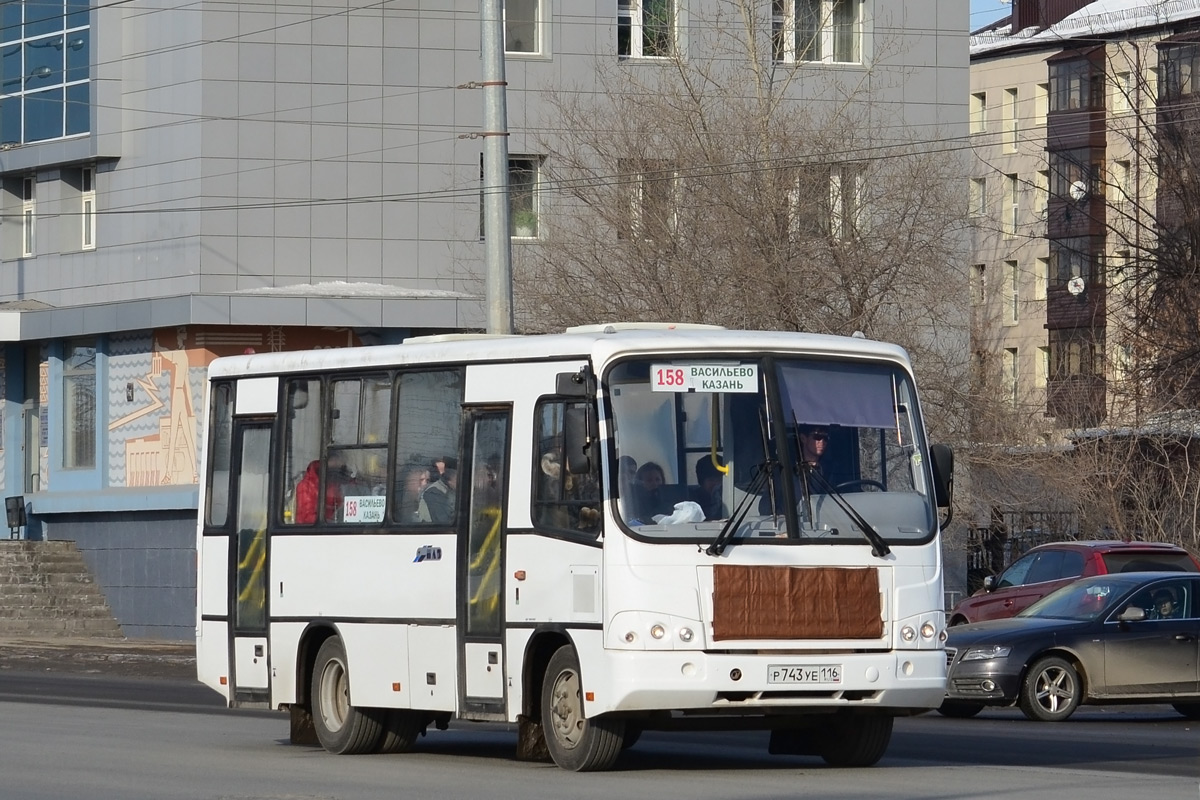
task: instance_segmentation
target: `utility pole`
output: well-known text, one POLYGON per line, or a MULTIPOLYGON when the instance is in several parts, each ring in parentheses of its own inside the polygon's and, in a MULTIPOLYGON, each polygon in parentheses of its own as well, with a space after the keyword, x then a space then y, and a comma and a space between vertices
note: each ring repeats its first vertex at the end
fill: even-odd
POLYGON ((508 135, 504 54, 505 36, 503 21, 504 0, 481 0, 481 24, 484 107, 483 155, 484 167, 484 225, 486 280, 487 332, 494 334, 512 334, 514 325, 513 315, 509 196, 508 185, 508 135))

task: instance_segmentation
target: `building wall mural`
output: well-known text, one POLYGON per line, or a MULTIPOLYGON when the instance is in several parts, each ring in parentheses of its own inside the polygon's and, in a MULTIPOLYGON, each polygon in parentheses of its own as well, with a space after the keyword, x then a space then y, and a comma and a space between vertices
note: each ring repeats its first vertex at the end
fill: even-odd
POLYGON ((317 329, 297 327, 249 328, 213 328, 179 327, 145 333, 116 334, 109 337, 108 376, 108 484, 112 486, 142 487, 198 484, 206 369, 215 357, 252 352, 270 352, 360 345, 361 341, 351 330, 342 328, 317 329))

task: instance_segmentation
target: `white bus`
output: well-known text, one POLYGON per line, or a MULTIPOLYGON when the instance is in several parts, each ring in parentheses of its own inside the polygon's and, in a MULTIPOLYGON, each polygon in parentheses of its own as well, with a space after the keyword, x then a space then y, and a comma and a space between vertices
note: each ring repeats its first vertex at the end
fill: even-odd
POLYGON ((546 756, 568 770, 604 770, 647 729, 736 727, 770 729, 771 752, 813 754, 834 765, 871 766, 888 748, 894 718, 938 707, 945 691, 944 618, 938 508, 949 508, 953 454, 944 446, 928 447, 909 363, 902 348, 858 338, 725 330, 708 326, 601 325, 576 328, 558 336, 436 336, 389 346, 248 355, 218 359, 210 366, 198 540, 197 676, 235 706, 264 704, 291 712, 291 738, 338 753, 403 752, 431 725, 442 730, 452 719, 517 723, 519 757, 546 756))

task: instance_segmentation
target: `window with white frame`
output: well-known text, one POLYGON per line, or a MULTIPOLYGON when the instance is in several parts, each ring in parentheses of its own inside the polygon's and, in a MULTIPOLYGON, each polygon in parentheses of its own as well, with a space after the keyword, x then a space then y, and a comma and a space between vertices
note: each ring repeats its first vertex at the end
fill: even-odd
POLYGON ((968 210, 970 216, 975 217, 980 217, 984 215, 986 211, 986 202, 985 198, 986 184, 986 179, 982 178, 974 178, 969 180, 969 195, 968 199, 969 203, 968 210))
POLYGON ((81 250, 95 250, 96 210, 95 170, 91 168, 83 168, 80 174, 80 188, 81 210, 80 214, 81 228, 81 250))
POLYGON ((795 241, 829 236, 838 239, 852 239, 862 231, 864 223, 864 204, 865 170, 862 164, 843 163, 830 165, 803 165, 795 168, 793 181, 788 194, 791 234, 795 241))
POLYGON ((1034 175, 1032 211, 1036 219, 1043 220, 1047 217, 1048 207, 1050 176, 1049 170, 1037 170, 1034 175))
POLYGON ((542 52, 541 33, 541 0, 506 0, 504 7, 505 51, 511 54, 538 54, 542 52))
POLYGON ((1050 83, 1037 83, 1035 87, 1034 104, 1034 124, 1037 126, 1045 125, 1049 107, 1050 83))
POLYGON ((1019 201, 1019 194, 1020 186, 1018 174, 1005 174, 1004 179, 1004 203, 1002 219, 1002 229, 1004 234, 1008 236, 1015 236, 1018 225, 1019 201))
POLYGON ((986 92, 971 93, 969 110, 970 120, 970 133, 977 134, 985 132, 987 128, 986 121, 986 92))
POLYGON ((1011 153, 1016 152, 1018 148, 1018 133, 1019 127, 1018 106, 1018 88, 1009 88, 1004 91, 1003 124, 1002 135, 1004 151, 1011 153))
POLYGON ((1124 113, 1130 111, 1133 88, 1130 71, 1119 71, 1114 75, 1112 88, 1111 103, 1111 110, 1115 113, 1124 113))
POLYGON ((1015 260, 1010 260, 1005 262, 1008 301, 1007 306, 1007 323, 1014 324, 1019 321, 1019 286, 1020 280, 1019 263, 1015 260))
POLYGON ((1049 272, 1049 258, 1040 257, 1035 259, 1033 291, 1033 299, 1038 300, 1045 300, 1047 295, 1047 291, 1049 272))
POLYGON ((538 156, 510 156, 508 163, 508 170, 510 213, 510 236, 517 238, 538 238, 540 217, 539 187, 542 158, 538 156))
POLYGON ((667 160, 656 159, 632 158, 619 160, 618 169, 628 209, 618 228, 618 238, 654 241, 669 238, 675 228, 675 184, 678 178, 674 163, 667 160))
POLYGON ((1035 382, 1036 388, 1045 390, 1050 372, 1050 350, 1049 346, 1038 346, 1038 362, 1035 374, 1035 382))
POLYGON ((776 62, 789 62, 862 63, 862 38, 863 0, 772 0, 772 17, 773 51, 776 62))
POLYGON ((831 169, 830 178, 829 230, 832 238, 846 240, 854 238, 861 227, 864 181, 864 170, 860 164, 837 164, 831 169))
POLYGON ((1018 398, 1018 348, 1005 348, 1003 353, 1002 374, 1002 381, 1006 400, 1012 405, 1016 406, 1018 398))
POLYGON ((95 468, 96 440, 96 362, 97 348, 94 340, 70 340, 66 344, 62 362, 63 414, 63 468, 68 469, 95 468))
POLYGON ((32 177, 25 177, 22 182, 22 257, 32 257, 35 253, 35 232, 36 214, 35 195, 36 179, 32 177))
POLYGON ((1131 164, 1129 160, 1117 160, 1111 161, 1109 171, 1109 202, 1114 203, 1128 202, 1131 198, 1131 186, 1130 182, 1131 164))
POLYGON ((617 0, 617 20, 618 56, 625 58, 665 58, 675 54, 676 24, 676 0, 617 0))

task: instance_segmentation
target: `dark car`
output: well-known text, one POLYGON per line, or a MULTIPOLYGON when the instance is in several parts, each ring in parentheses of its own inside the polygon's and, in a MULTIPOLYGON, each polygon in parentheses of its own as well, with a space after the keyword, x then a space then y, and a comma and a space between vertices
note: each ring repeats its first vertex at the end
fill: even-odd
POLYGON ((948 686, 946 699, 939 711, 948 716, 971 717, 985 707, 1017 705, 1029 719, 1055 722, 1069 717, 1080 704, 1139 703, 1169 703, 1187 718, 1200 719, 1200 677, 1197 667, 1200 650, 1200 576, 1176 572, 1118 573, 1081 579, 1050 594, 1012 618, 958 626, 949 630, 947 645, 948 686))
POLYGON ((1081 577, 1138 571, 1173 571, 1200 572, 1200 563, 1183 548, 1164 543, 1111 541, 1077 541, 1046 544, 1031 549, 996 577, 987 578, 982 589, 957 604, 949 616, 949 626, 1010 617, 1059 588, 1081 577))

